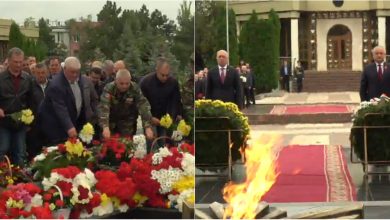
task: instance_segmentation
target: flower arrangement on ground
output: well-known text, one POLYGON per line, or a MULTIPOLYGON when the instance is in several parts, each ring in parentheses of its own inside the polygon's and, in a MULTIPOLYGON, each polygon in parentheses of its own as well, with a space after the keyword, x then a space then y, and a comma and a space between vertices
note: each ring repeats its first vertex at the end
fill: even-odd
MULTIPOLYGON (((225 130, 229 129, 242 130, 240 131, 231 131, 231 138, 233 145, 231 149, 232 151, 232 156, 234 160, 240 158, 240 153, 239 149, 243 146, 246 139, 249 134, 249 128, 248 119, 238 108, 236 104, 229 102, 223 102, 219 100, 197 100, 195 103, 195 108, 196 130, 225 130)), ((197 163, 227 163, 229 146, 228 145, 228 136, 227 132, 198 132, 195 138, 197 149, 196 153, 197 163)))
MULTIPOLYGON (((353 115, 352 122, 353 120, 353 126, 390 126, 390 106, 389 97, 383 95, 379 98, 375 98, 367 102, 362 102, 353 115), (369 115, 373 113, 379 115, 369 115)), ((389 135, 388 134, 390 130, 389 128, 384 128, 378 129, 369 128, 367 131, 368 159, 369 161, 390 160, 390 147, 388 143, 390 143, 389 135)), ((351 144, 360 160, 364 160, 364 128, 352 128, 350 135, 351 144)))
POLYGON ((117 173, 118 178, 121 179, 131 178, 136 187, 132 198, 136 206, 144 205, 145 206, 163 208, 176 208, 181 210, 182 208, 183 201, 194 202, 194 185, 195 187, 194 177, 195 171, 194 167, 195 159, 193 154, 194 152, 194 146, 184 143, 178 147, 174 147, 169 149, 166 147, 160 148, 158 152, 148 154, 144 159, 133 158, 129 163, 122 163, 117 173))
POLYGON ((36 185, 32 183, 20 183, 14 186, 10 186, 0 194, 0 218, 3 219, 31 218, 44 219, 52 219, 53 217, 48 203, 44 203, 41 194, 40 194, 42 190, 36 185))
POLYGON ((92 142, 93 146, 93 150, 97 156, 97 161, 101 166, 101 164, 112 167, 119 166, 121 162, 128 161, 133 157, 139 158, 143 158, 146 154, 146 140, 144 135, 136 135, 133 137, 120 137, 119 135, 115 135, 110 138, 105 140, 101 143, 97 141, 92 142))
POLYGON ((24 170, 19 167, 9 163, 5 161, 1 161, 0 164, 0 187, 4 188, 9 185, 13 185, 18 183, 27 182, 31 181, 31 178, 26 174, 24 170))
POLYGON ((44 148, 42 153, 36 156, 33 160, 32 165, 32 169, 36 171, 34 178, 39 180, 44 177, 48 177, 53 169, 66 167, 70 165, 76 166, 82 169, 92 165, 94 161, 94 157, 92 156, 92 152, 85 148, 83 144, 79 139, 75 138, 70 138, 63 144, 59 144, 58 146, 54 146, 46 148, 44 148))

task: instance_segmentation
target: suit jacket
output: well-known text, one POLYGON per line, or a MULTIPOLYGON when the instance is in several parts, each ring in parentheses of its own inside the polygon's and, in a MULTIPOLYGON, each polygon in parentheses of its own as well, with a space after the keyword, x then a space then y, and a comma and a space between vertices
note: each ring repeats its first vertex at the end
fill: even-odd
POLYGON ((379 79, 377 71, 376 63, 371 63, 366 66, 362 74, 360 85, 360 95, 361 101, 368 101, 373 98, 376 97, 380 98, 379 97, 384 93, 388 96, 390 96, 390 67, 386 62, 382 68, 383 74, 382 80, 379 79))
POLYGON ((95 90, 94 90, 92 82, 84 76, 80 76, 78 83, 81 91, 82 105, 80 114, 77 118, 77 112, 74 95, 68 82, 63 72, 54 76, 46 91, 46 95, 38 111, 41 124, 41 128, 50 143, 60 143, 68 138, 67 132, 70 128, 75 127, 79 131, 85 123, 91 121, 92 117, 96 113, 97 97, 95 90))
POLYGON ((206 78, 201 78, 203 79, 198 79, 195 83, 195 97, 196 99, 200 99, 204 97, 206 92, 206 78))
MULTIPOLYGON (((282 67, 280 69, 280 77, 285 77, 286 76, 285 73, 284 65, 282 65, 282 67)), ((291 76, 292 72, 291 74, 291 68, 289 64, 287 67, 288 76, 291 76)))
POLYGON ((242 106, 242 99, 243 101, 242 92, 242 85, 240 77, 237 71, 232 67, 228 65, 225 78, 223 85, 220 79, 219 67, 214 68, 210 70, 207 77, 206 90, 206 99, 219 100, 226 102, 232 102, 236 104, 241 110, 242 106))

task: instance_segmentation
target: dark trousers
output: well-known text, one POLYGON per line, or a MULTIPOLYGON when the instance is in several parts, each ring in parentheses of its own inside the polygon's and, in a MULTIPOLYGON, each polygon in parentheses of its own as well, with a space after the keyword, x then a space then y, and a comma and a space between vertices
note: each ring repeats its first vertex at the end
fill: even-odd
POLYGON ((301 77, 297 77, 297 90, 298 94, 300 92, 302 92, 303 84, 303 78, 301 77))
POLYGON ((244 97, 245 95, 244 99, 246 100, 246 103, 243 103, 247 106, 251 105, 250 104, 250 92, 249 88, 244 88, 244 97))
POLYGON ((252 102, 252 104, 256 104, 255 101, 255 89, 252 87, 249 89, 250 99, 252 102))
POLYGON ((16 165, 20 167, 24 167, 24 161, 26 157, 26 129, 27 128, 23 127, 17 130, 15 130, 3 127, 0 127, 0 158, 1 160, 4 155, 8 155, 7 154, 11 156, 11 162, 16 165))
POLYGON ((289 91, 289 76, 284 75, 282 81, 283 85, 283 89, 287 91, 288 93, 289 91))

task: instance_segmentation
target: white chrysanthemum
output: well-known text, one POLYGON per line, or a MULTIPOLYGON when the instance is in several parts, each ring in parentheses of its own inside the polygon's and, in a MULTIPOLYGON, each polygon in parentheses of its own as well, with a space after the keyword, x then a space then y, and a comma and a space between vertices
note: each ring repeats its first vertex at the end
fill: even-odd
POLYGON ((192 154, 188 153, 183 153, 183 158, 181 164, 183 171, 184 169, 183 175, 190 176, 194 176, 195 174, 195 158, 192 154))
POLYGON ((46 155, 43 153, 40 154, 35 157, 34 157, 33 161, 37 162, 38 161, 42 161, 46 159, 46 155))
POLYGON ((88 144, 91 143, 92 139, 93 139, 93 135, 84 134, 80 133, 79 136, 79 137, 81 140, 83 142, 88 144))
POLYGON ((93 172, 90 170, 86 168, 84 170, 85 176, 89 182, 89 184, 91 187, 95 185, 97 182, 97 181, 93 172))
POLYGON ((140 134, 142 135, 135 135, 133 138, 133 144, 135 145, 146 144, 146 140, 144 135, 140 134))
POLYGON ((175 130, 177 131, 173 131, 171 138, 175 141, 179 142, 180 141, 183 139, 183 135, 182 132, 175 130))
POLYGON ((179 180, 182 176, 183 175, 183 171, 180 170, 182 169, 169 167, 169 169, 165 169, 157 170, 159 171, 154 170, 151 172, 152 176, 151 178, 156 180, 159 182, 160 186, 159 192, 162 194, 165 194, 171 191, 172 189, 173 184, 179 180))
POLYGON ((57 151, 58 150, 58 146, 50 146, 52 147, 48 147, 47 146, 46 151, 49 153, 53 151, 57 151))
POLYGON ((190 189, 183 191, 178 197, 176 201, 177 205, 174 207, 176 208, 181 212, 182 212, 183 206, 183 202, 187 200, 189 198, 194 194, 194 190, 193 189, 190 189))
POLYGON ((67 179, 55 172, 54 172, 52 173, 51 174, 49 178, 47 178, 45 177, 42 182, 42 184, 44 188, 44 190, 47 190, 54 186, 58 181, 62 181, 71 182, 71 180, 67 179))
POLYGON ((126 204, 122 205, 121 204, 118 208, 119 211, 123 213, 123 212, 127 212, 129 208, 130 207, 126 204))
POLYGON ((43 200, 41 195, 39 194, 35 194, 31 199, 31 203, 27 204, 25 208, 26 211, 30 211, 32 207, 39 207, 43 205, 43 200))
POLYGON ((136 158, 142 159, 143 158, 144 158, 147 153, 147 152, 146 148, 137 148, 135 151, 133 156, 136 158))
POLYGON ((84 211, 80 212, 80 218, 84 219, 89 218, 91 218, 92 217, 94 213, 93 212, 89 214, 88 213, 87 211, 83 210, 84 211))
POLYGON ((93 208, 93 215, 97 216, 101 216, 105 215, 110 214, 114 211, 114 206, 111 200, 107 201, 104 205, 105 206, 101 205, 104 203, 102 203, 97 207, 93 208))
POLYGON ((159 152, 155 153, 152 157, 152 161, 153 165, 155 165, 160 164, 163 160, 164 157, 171 156, 172 154, 167 147, 163 147, 165 148, 161 148, 160 147, 159 152))

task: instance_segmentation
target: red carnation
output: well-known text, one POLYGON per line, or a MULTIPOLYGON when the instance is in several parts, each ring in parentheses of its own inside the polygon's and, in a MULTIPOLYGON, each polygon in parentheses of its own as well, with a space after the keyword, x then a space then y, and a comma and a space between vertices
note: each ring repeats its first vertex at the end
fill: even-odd
POLYGON ((59 199, 55 201, 55 205, 58 207, 63 207, 64 206, 64 202, 61 200, 59 199))
POLYGON ((78 190, 80 194, 78 198, 80 200, 87 199, 90 197, 88 196, 89 190, 81 186, 78 186, 78 190))
POLYGON ((43 199, 46 201, 48 201, 52 199, 52 195, 53 194, 47 193, 43 195, 43 199))

